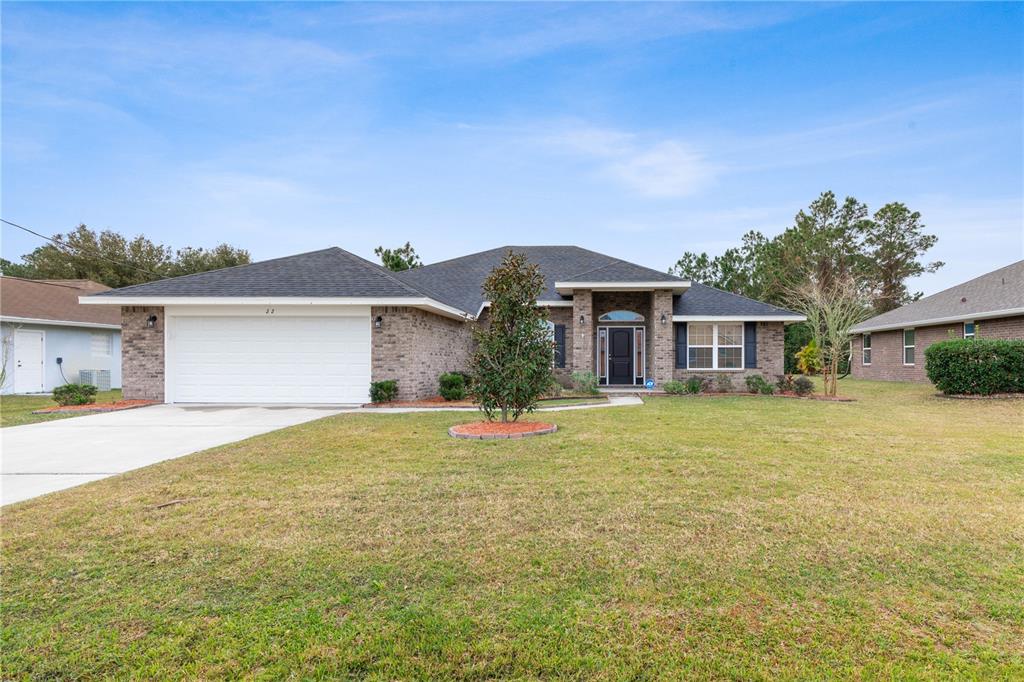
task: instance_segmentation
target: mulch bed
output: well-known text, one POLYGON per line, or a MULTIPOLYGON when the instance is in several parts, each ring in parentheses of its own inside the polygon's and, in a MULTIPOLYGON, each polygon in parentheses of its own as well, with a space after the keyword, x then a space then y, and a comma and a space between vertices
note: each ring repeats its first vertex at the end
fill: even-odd
MULTIPOLYGON (((439 396, 411 401, 396 401, 380 403, 366 403, 362 407, 383 408, 407 407, 428 408, 476 407, 479 405, 469 400, 449 401, 439 396)), ((537 405, 542 408, 545 402, 564 400, 597 401, 603 396, 590 396, 582 397, 571 396, 565 397, 542 398, 537 405)))
POLYGON ((551 423, 526 421, 506 422, 508 423, 483 421, 451 426, 448 431, 451 437, 463 439, 493 440, 504 439, 515 439, 552 433, 557 432, 557 426, 551 423))
POLYGON ((122 400, 108 403, 97 403, 81 405, 55 406, 40 409, 32 412, 34 414, 63 413, 92 412, 108 412, 126 410, 157 404, 157 401, 145 400, 122 400))
POLYGON ((1024 400, 1024 393, 1000 393, 988 395, 960 394, 949 394, 937 393, 935 397, 957 400, 1024 400))
POLYGON ((790 392, 784 393, 776 393, 768 395, 758 393, 742 392, 718 392, 716 393, 684 394, 674 394, 662 393, 656 394, 660 397, 697 398, 754 397, 779 398, 783 398, 832 402, 856 402, 856 399, 839 396, 835 397, 813 394, 804 396, 800 396, 795 393, 790 392))

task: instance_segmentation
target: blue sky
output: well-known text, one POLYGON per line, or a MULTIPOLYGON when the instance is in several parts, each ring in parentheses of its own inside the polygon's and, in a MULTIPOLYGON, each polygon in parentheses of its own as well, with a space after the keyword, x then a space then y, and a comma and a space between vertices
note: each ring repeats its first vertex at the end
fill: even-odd
MULTIPOLYGON (((912 284, 929 293, 1024 257, 1024 7, 1020 4, 367 4, 3 4, 2 216, 50 234, 85 223, 176 245, 211 246, 222 241, 249 248, 257 260, 335 245, 373 259, 373 246, 411 241, 427 262, 508 243, 574 243, 664 270, 688 249, 720 253, 750 228, 778 234, 823 189, 855 196, 876 209, 889 200, 907 203, 941 239, 929 256, 949 264, 912 284)), ((14 259, 38 245, 38 240, 4 226, 2 255, 14 259)))

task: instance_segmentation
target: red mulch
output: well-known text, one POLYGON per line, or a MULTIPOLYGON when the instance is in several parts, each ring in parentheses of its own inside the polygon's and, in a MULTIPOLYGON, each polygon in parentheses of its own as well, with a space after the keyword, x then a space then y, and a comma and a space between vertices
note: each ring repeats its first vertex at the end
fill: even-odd
POLYGON ((419 400, 405 401, 397 401, 377 403, 367 403, 363 407, 423 407, 427 408, 454 407, 476 407, 475 403, 469 400, 448 401, 440 396, 431 397, 419 400))
POLYGON ((468 435, 504 435, 528 433, 552 428, 554 424, 542 422, 525 421, 507 422, 508 423, 483 421, 457 425, 452 428, 458 433, 468 435))
POLYGON ((93 411, 100 412, 116 411, 136 408, 154 404, 158 401, 144 400, 120 400, 114 402, 64 406, 58 405, 33 411, 33 414, 58 413, 65 412, 89 412, 93 411))

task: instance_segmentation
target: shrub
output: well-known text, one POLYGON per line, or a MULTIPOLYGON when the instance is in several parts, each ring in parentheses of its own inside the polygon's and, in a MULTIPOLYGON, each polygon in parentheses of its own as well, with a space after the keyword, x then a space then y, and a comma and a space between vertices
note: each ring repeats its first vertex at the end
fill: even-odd
POLYGON ((766 381, 761 375, 751 375, 746 378, 745 382, 749 391, 753 393, 758 393, 766 395, 771 395, 774 393, 774 389, 771 384, 766 381))
POLYGON ((731 376, 727 374, 718 374, 715 379, 716 389, 720 392, 731 392, 734 388, 733 382, 731 376))
POLYGON ((460 373, 442 373, 439 378, 439 394, 447 401, 452 401, 463 400, 466 395, 466 384, 464 376, 460 373))
POLYGON ((793 376, 789 374, 786 374, 777 376, 776 385, 776 389, 782 393, 795 391, 793 376))
POLYGON ((95 396, 97 392, 97 387, 89 384, 78 384, 70 383, 58 387, 53 390, 53 398, 60 406, 77 405, 82 405, 95 403, 95 396))
POLYGON ((708 379, 701 377, 689 377, 685 383, 685 389, 687 393, 696 395, 704 391, 709 383, 708 379))
POLYGON ((935 386, 945 394, 966 394, 987 395, 1002 393, 1024 392, 1024 340, 965 339, 937 342, 925 349, 926 374, 935 386))
POLYGON ((371 383, 370 392, 371 402, 376 403, 391 402, 397 397, 398 391, 397 380, 384 380, 371 383))
POLYGON ((545 392, 543 395, 543 397, 548 399, 561 397, 563 392, 563 388, 562 384, 557 381, 554 381, 545 392))
POLYGON ((666 393, 674 395, 679 395, 686 392, 686 388, 682 381, 675 380, 671 380, 663 383, 663 389, 666 393))
POLYGON ((814 384, 812 380, 805 376, 798 376, 793 382, 793 391, 799 396, 807 396, 814 392, 814 384))
POLYGON ((808 344, 795 354, 797 363, 797 367, 801 373, 810 375, 818 373, 822 370, 822 354, 816 342, 812 339, 808 344))
POLYGON ((577 371, 572 374, 573 385, 576 390, 582 393, 591 394, 599 394, 598 388, 599 382, 597 377, 593 372, 587 371, 577 371))

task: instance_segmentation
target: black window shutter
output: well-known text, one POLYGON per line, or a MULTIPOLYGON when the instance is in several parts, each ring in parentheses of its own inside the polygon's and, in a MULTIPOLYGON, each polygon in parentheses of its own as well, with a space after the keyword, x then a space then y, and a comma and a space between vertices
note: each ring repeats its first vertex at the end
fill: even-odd
POLYGON ((565 355, 565 325, 559 324, 554 325, 555 353, 555 366, 564 369, 566 360, 565 355))
POLYGON ((757 367, 757 322, 745 322, 744 337, 744 344, 745 368, 752 369, 757 367))
POLYGON ((687 324, 684 322, 674 324, 675 330, 675 368, 680 369, 686 369, 687 365, 687 324))

